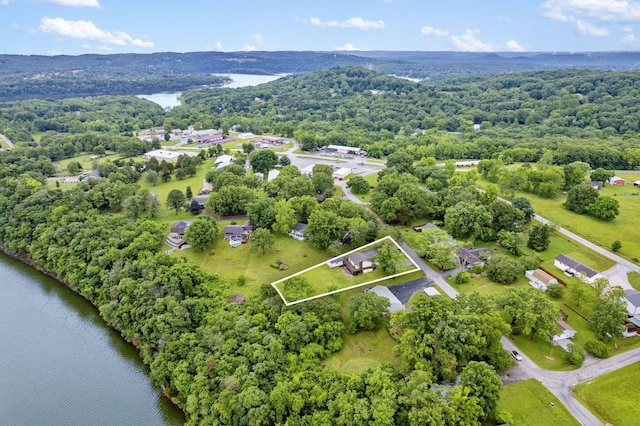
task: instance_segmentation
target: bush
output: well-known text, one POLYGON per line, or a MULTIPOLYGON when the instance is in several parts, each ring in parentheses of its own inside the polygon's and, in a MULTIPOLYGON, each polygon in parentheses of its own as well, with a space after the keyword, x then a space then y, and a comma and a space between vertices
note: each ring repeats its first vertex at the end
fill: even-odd
POLYGON ((622 245, 620 241, 619 240, 615 240, 612 244, 612 251, 614 252, 618 252, 622 247, 622 245))
POLYGON ((513 424, 514 421, 513 416, 509 411, 505 410, 501 410, 496 416, 496 423, 500 425, 501 424, 513 424))
POLYGON ((609 356, 608 349, 605 343, 598 341, 592 341, 587 342, 584 347, 587 352, 592 355, 599 358, 606 358, 609 356))
POLYGON ((471 277, 469 272, 459 272, 455 277, 455 283, 458 284, 465 284, 469 282, 471 277))
POLYGON ((584 350, 578 343, 573 342, 568 344, 567 349, 566 356, 566 360, 569 364, 573 365, 582 366, 585 359, 584 350))
POLYGON ((246 277, 243 275, 239 275, 241 276, 238 276, 236 283, 239 286, 244 286, 246 283, 246 277))
POLYGON ((556 283, 552 284, 547 287, 547 292, 552 298, 557 299, 561 298, 565 290, 564 286, 562 284, 556 283))

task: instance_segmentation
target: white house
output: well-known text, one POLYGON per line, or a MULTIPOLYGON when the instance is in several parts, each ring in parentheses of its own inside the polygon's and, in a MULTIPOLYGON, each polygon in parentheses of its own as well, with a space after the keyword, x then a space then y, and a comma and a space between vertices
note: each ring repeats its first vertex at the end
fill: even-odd
POLYGON ((236 136, 240 139, 250 139, 256 136, 252 133, 246 132, 248 133, 241 133, 236 136))
POLYGON ((366 290, 376 294, 381 297, 388 299, 390 303, 390 305, 388 309, 390 313, 396 312, 396 311, 404 309, 404 305, 400 301, 387 287, 381 286, 376 286, 366 290))
POLYGON ((302 241, 304 241, 306 238, 304 234, 305 229, 307 228, 307 224, 303 223, 296 223, 291 230, 288 235, 293 238, 302 241))
POLYGON ((569 324, 564 321, 557 321, 556 324, 560 332, 559 334, 552 336, 552 340, 555 341, 566 339, 570 339, 574 337, 576 333, 576 330, 572 328, 569 324))
POLYGON ((342 180, 348 176, 353 171, 349 168, 339 168, 333 172, 333 177, 337 179, 342 180))
POLYGON ((216 169, 216 170, 220 170, 225 167, 233 163, 235 159, 232 156, 224 154, 216 158, 214 165, 216 169))
POLYGON ((347 154, 356 155, 366 155, 366 151, 360 148, 354 147, 345 146, 337 145, 327 145, 327 151, 332 152, 343 155, 349 155, 347 154))
POLYGON ((603 276, 597 271, 575 260, 568 256, 561 254, 554 259, 554 265, 563 271, 567 276, 575 276, 584 282, 592 284, 599 278, 603 276))
POLYGON ((526 270, 525 275, 529 280, 529 284, 534 287, 544 292, 546 291, 548 286, 552 284, 557 284, 558 280, 554 277, 541 269, 534 270, 526 270))
POLYGON ((627 289, 625 292, 625 299, 627 306, 628 314, 631 316, 635 316, 640 315, 640 291, 631 289, 627 289))
POLYGON ((155 158, 159 161, 165 161, 170 162, 177 161, 178 158, 183 155, 192 156, 197 156, 199 153, 191 152, 185 152, 166 150, 154 150, 146 153, 142 155, 143 158, 148 159, 155 158))

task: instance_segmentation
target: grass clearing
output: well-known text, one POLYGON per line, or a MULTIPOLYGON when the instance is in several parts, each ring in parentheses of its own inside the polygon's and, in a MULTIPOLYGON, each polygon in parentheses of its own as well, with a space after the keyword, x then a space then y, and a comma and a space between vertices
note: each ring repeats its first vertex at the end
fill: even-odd
POLYGON ((640 424, 640 405, 637 404, 633 395, 637 388, 637 384, 640 380, 640 363, 636 363, 620 369, 600 376, 592 380, 576 385, 573 389, 574 396, 580 401, 593 413, 604 422, 618 426, 635 425, 640 424))
POLYGON ((67 165, 71 162, 79 162, 82 167, 82 171, 85 172, 93 170, 93 164, 104 161, 107 158, 114 160, 120 157, 116 153, 112 152, 108 152, 105 156, 100 156, 99 160, 90 160, 95 154, 88 153, 84 154, 74 157, 54 162, 54 164, 58 172, 57 175, 67 175, 67 165))
MULTIPOLYGON (((370 203, 373 191, 378 184, 377 179, 377 173, 373 173, 366 175, 362 176, 369 184, 371 188, 369 192, 365 194, 354 194, 359 200, 366 203, 370 203)), ((353 175, 349 175, 349 179, 350 178, 357 175, 352 174, 353 175)))
POLYGON ((340 261, 340 265, 332 267, 325 260, 299 273, 294 273, 272 283, 287 304, 299 303, 310 299, 340 292, 340 291, 378 282, 384 282, 387 286, 395 279, 397 283, 408 281, 403 275, 412 275, 417 272, 421 273, 419 267, 395 244, 394 250, 401 256, 396 265, 396 270, 390 274, 386 273, 379 267, 367 272, 370 268, 378 248, 386 241, 395 242, 389 237, 375 241, 331 259, 331 261, 340 261), (297 299, 290 294, 286 286, 287 280, 298 276, 304 278, 313 290, 302 299, 297 299), (357 253, 366 253, 368 265, 363 267, 363 272, 352 275, 342 263, 341 259, 357 253))
POLYGON ((564 405, 538 381, 534 379, 517 382, 503 387, 500 398, 496 411, 508 410, 513 416, 513 425, 548 426, 555 426, 559 425, 566 426, 579 426, 580 424, 570 413, 564 405), (550 406, 551 401, 555 406, 550 406))
MULTIPOLYGON (((640 188, 632 187, 632 181, 638 180, 639 174, 622 173, 618 176, 627 179, 627 185, 616 187, 607 184, 604 188, 600 190, 600 195, 614 197, 620 204, 620 213, 614 221, 610 222, 603 221, 586 215, 580 215, 563 208, 565 197, 561 196, 551 199, 546 199, 530 193, 517 193, 513 196, 523 196, 531 200, 532 205, 537 213, 556 224, 610 251, 613 240, 618 239, 623 244, 618 254, 640 264, 640 228, 636 225, 637 213, 640 209, 640 188)), ((489 182, 483 179, 478 179, 478 186, 485 187, 489 182)))
POLYGON ((640 290, 640 273, 636 272, 628 272, 627 276, 629 281, 629 282, 634 289, 639 290, 640 290))

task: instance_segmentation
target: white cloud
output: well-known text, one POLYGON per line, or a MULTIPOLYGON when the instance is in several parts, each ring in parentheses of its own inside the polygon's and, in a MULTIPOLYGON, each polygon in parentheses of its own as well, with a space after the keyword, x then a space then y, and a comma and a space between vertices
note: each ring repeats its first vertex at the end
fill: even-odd
POLYGON ((72 7, 92 7, 99 8, 100 6, 98 0, 40 0, 46 3, 56 4, 56 5, 72 7))
POLYGON ((639 41, 635 36, 634 34, 628 34, 624 37, 623 37, 622 41, 624 44, 633 45, 638 45, 638 41, 639 41))
POLYGON ((10 0, 0 0, 0 4, 3 5, 7 5, 12 1, 10 0))
POLYGON ((447 36, 450 34, 446 31, 440 30, 436 28, 429 26, 422 26, 421 29, 421 34, 425 36, 431 36, 442 37, 447 36))
POLYGON ((609 31, 603 28, 598 27, 594 25, 589 22, 580 20, 576 20, 575 22, 578 32, 583 35, 593 36, 597 36, 601 37, 610 35, 609 31))
POLYGON ((90 47, 90 45, 86 43, 83 43, 81 47, 87 49, 91 48, 90 47))
POLYGON ((112 51, 113 49, 112 47, 105 45, 103 45, 98 47, 99 50, 108 51, 112 51))
POLYGON ((256 33, 251 36, 251 40, 255 41, 256 43, 261 44, 263 43, 263 38, 261 34, 257 33, 256 33))
POLYGON ((125 32, 121 31, 110 32, 97 27, 90 21, 82 21, 84 20, 72 21, 66 20, 62 18, 52 18, 44 17, 41 20, 39 29, 43 32, 57 34, 77 39, 91 40, 107 44, 122 46, 129 45, 146 48, 150 48, 154 46, 153 42, 143 40, 138 38, 134 38, 125 32))
POLYGON ((525 50, 524 47, 515 41, 511 40, 504 44, 503 52, 504 51, 518 52, 522 52, 525 50))
POLYGON ((216 41, 215 46, 216 50, 218 51, 222 51, 223 49, 223 47, 221 41, 216 41))
POLYGON ((338 46, 334 48, 334 50, 339 51, 360 51, 363 49, 360 49, 354 46, 350 43, 346 43, 342 46, 338 46))
POLYGON ((52 56, 61 55, 61 53, 60 51, 52 50, 48 50, 47 53, 47 55, 52 56))
POLYGON ((336 20, 328 21, 322 21, 318 18, 311 18, 309 22, 314 26, 321 28, 330 27, 345 29, 356 29, 360 30, 381 29, 385 28, 384 22, 382 20, 374 21, 366 20, 360 17, 353 17, 341 22, 336 20))
POLYGON ((547 0, 542 6, 544 16, 548 17, 555 20, 575 22, 579 18, 588 18, 594 21, 607 22, 635 22, 640 21, 640 3, 636 0, 547 0))
POLYGON ((240 50, 245 51, 255 51, 256 49, 256 47, 252 45, 246 45, 240 50))
POLYGON ((12 23, 11 26, 12 29, 16 29, 16 30, 21 28, 20 25, 19 25, 16 23, 12 23))

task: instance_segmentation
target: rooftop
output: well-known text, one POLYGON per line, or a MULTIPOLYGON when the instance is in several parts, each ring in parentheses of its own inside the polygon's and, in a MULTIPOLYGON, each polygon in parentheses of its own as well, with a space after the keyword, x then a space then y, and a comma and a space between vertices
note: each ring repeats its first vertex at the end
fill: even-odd
POLYGON ((640 306, 640 291, 636 290, 628 289, 626 290, 625 291, 625 296, 628 301, 633 305, 637 307, 640 306))
POLYGON ((563 254, 559 254, 555 259, 556 260, 576 271, 585 274, 589 278, 591 278, 598 274, 599 272, 585 265, 570 257, 563 254))

